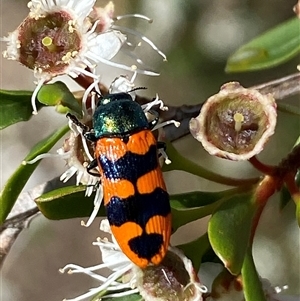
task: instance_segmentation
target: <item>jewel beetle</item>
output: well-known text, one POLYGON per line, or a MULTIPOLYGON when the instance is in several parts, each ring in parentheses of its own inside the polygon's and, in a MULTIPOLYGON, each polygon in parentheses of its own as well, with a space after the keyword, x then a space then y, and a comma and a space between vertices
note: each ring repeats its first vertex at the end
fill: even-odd
POLYGON ((149 123, 142 108, 136 101, 134 101, 129 93, 115 93, 100 97, 93 116, 93 131, 84 134, 87 139, 95 142, 95 158, 88 167, 89 172, 98 166, 104 195, 104 203, 112 232, 122 251, 133 263, 142 268, 146 267, 150 264, 159 264, 163 259, 168 249, 171 232, 171 212, 169 198, 158 159, 158 144, 151 130, 158 121, 158 117, 149 123))

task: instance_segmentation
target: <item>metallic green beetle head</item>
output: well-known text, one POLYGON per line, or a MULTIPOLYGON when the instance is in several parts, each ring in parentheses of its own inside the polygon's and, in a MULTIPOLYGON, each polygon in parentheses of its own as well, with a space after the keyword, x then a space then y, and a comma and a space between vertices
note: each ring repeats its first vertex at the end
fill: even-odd
POLYGON ((137 102, 133 101, 132 97, 127 93, 116 93, 114 94, 109 94, 105 96, 100 98, 97 107, 93 116, 93 125, 95 138, 99 139, 99 138, 107 136, 122 136, 137 131, 141 129, 145 129, 149 128, 149 124, 147 119, 141 107, 137 102))

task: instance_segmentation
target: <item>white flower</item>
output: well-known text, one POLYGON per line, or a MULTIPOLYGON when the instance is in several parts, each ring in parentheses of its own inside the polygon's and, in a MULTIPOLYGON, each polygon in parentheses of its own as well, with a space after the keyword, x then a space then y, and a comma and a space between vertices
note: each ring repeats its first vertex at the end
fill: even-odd
POLYGON ((30 10, 29 14, 14 32, 11 33, 6 37, 1 40, 7 42, 7 50, 3 52, 3 56, 12 60, 17 60, 21 63, 34 71, 34 74, 38 81, 37 86, 32 96, 33 113, 37 113, 35 101, 36 96, 41 86, 46 82, 59 75, 67 74, 75 78, 79 75, 85 75, 97 79, 98 77, 92 71, 97 63, 102 62, 106 62, 116 55, 127 38, 117 30, 112 30, 105 32, 96 33, 95 29, 97 25, 97 21, 93 24, 88 17, 94 5, 95 0, 78 1, 68 0, 34 0, 27 3, 30 10))
MULTIPOLYGON (((74 264, 69 264, 60 270, 61 274, 68 270, 68 274, 79 273, 86 274, 98 280, 100 284, 98 287, 90 289, 88 292, 80 296, 70 299, 64 299, 67 301, 78 301, 98 294, 105 290, 108 291, 110 296, 115 296, 114 291, 119 290, 126 290, 123 295, 136 293, 139 291, 135 288, 134 279, 129 279, 125 276, 133 267, 133 265, 125 255, 121 251, 113 237, 112 236, 113 242, 109 242, 107 238, 102 239, 98 238, 96 242, 93 243, 93 245, 99 246, 102 257, 103 263, 92 267, 84 268, 74 264), (97 271, 108 268, 112 271, 109 277, 105 277, 97 273, 97 271), (122 277, 125 282, 117 282, 122 277)), ((110 229, 107 219, 101 221, 100 230, 110 234, 110 229)))
MULTIPOLYGON (((137 14, 121 16, 113 19, 114 7, 111 1, 103 8, 94 8, 95 0, 78 1, 70 0, 33 0, 28 3, 30 11, 28 15, 17 29, 0 40, 7 42, 7 48, 3 53, 4 57, 11 60, 16 60, 34 71, 34 75, 37 79, 37 86, 32 96, 33 114, 37 113, 35 101, 38 91, 44 83, 59 75, 68 75, 76 79, 80 75, 87 76, 95 79, 99 77, 94 71, 99 62, 126 70, 151 75, 160 75, 156 72, 140 69, 134 64, 130 66, 110 61, 119 51, 125 42, 132 46, 131 42, 126 42, 128 35, 134 35, 151 46, 154 50, 166 60, 166 56, 146 37, 137 31, 116 25, 115 21, 128 17, 136 17, 151 21, 147 17, 137 14)), ((131 52, 127 52, 138 64, 143 65, 142 61, 131 52)))
MULTIPOLYGON (((63 273, 66 271, 71 274, 76 273, 81 273, 89 275, 100 282, 99 286, 90 290, 83 295, 70 299, 66 299, 66 301, 78 301, 88 297, 95 296, 103 298, 110 297, 118 297, 136 293, 140 293, 145 301, 160 301, 169 300, 171 295, 173 301, 178 301, 182 300, 191 301, 202 301, 202 294, 208 290, 200 283, 194 271, 190 260, 185 257, 182 252, 175 248, 170 247, 165 259, 159 266, 150 266, 144 269, 141 269, 133 264, 122 252, 112 235, 112 242, 109 242, 107 238, 103 239, 99 239, 92 244, 99 246, 102 256, 103 263, 92 267, 86 268, 73 264, 68 264, 59 271, 63 273), (105 268, 111 269, 111 274, 107 278, 96 272, 105 268)), ((107 220, 102 220, 100 227, 101 230, 111 235, 110 228, 107 220)))
MULTIPOLYGON (((153 20, 144 15, 138 14, 131 14, 114 17, 114 4, 110 1, 104 8, 100 7, 94 7, 93 11, 90 16, 93 22, 98 22, 95 30, 98 32, 107 31, 119 31, 126 35, 127 38, 124 44, 130 50, 126 50, 123 46, 123 52, 127 54, 129 57, 133 58, 138 65, 145 65, 143 61, 139 57, 135 55, 134 50, 144 42, 150 46, 154 50, 166 61, 166 55, 149 39, 140 32, 117 24, 117 21, 128 18, 136 18, 145 20, 152 24, 153 20), (129 38, 131 35, 138 39, 139 43, 131 42, 129 38)), ((160 74, 147 70, 139 69, 135 64, 129 67, 125 65, 112 62, 110 62, 111 65, 130 71, 136 71, 143 74, 150 75, 158 75, 160 74)))

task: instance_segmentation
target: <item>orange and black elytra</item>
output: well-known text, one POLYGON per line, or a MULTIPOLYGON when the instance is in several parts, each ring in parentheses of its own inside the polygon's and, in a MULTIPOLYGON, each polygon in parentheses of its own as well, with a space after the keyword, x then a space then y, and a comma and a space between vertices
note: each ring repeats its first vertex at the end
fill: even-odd
POLYGON ((163 259, 168 249, 171 232, 171 212, 169 198, 158 159, 157 141, 151 131, 157 122, 158 118, 149 123, 140 105, 134 101, 129 93, 116 93, 100 97, 97 107, 93 116, 93 131, 85 134, 86 138, 96 142, 95 151, 95 159, 88 167, 89 172, 98 165, 104 194, 104 203, 112 232, 124 254, 137 266, 144 268, 151 264, 159 264, 163 259))

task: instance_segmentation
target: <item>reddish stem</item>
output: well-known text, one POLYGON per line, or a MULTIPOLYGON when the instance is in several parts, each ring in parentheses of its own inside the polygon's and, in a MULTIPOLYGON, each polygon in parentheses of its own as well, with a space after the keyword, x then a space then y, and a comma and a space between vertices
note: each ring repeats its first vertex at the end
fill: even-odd
POLYGON ((254 156, 248 160, 255 168, 261 172, 266 175, 270 175, 271 176, 275 174, 277 170, 277 167, 275 166, 267 165, 258 160, 259 159, 255 156, 254 156))
POLYGON ((264 178, 258 185, 255 194, 255 199, 257 207, 256 210, 252 223, 252 226, 250 239, 251 245, 253 242, 254 237, 260 218, 264 208, 267 203, 268 199, 276 192, 279 187, 281 183, 281 181, 278 177, 274 177, 266 175, 264 178))

